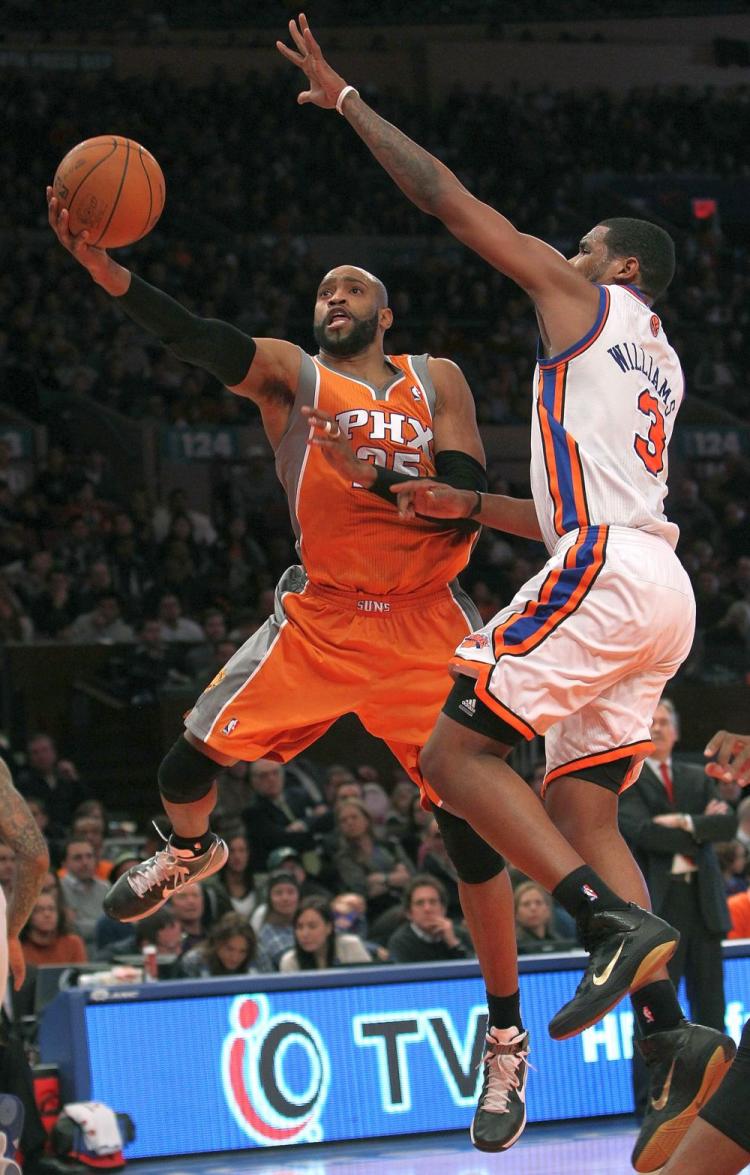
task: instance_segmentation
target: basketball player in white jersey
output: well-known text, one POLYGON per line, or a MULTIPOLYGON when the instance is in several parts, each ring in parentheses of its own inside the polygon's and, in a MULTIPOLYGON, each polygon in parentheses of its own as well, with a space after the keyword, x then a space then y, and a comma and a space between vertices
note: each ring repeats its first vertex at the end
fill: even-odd
POLYGON ((422 483, 399 486, 403 513, 474 517, 484 524, 546 542, 550 560, 491 622, 462 641, 452 662, 456 683, 420 758, 421 771, 446 807, 466 820, 514 864, 545 887, 574 916, 592 959, 574 996, 550 1021, 550 1034, 562 1040, 593 1024, 630 991, 650 1068, 652 1098, 632 1159, 638 1171, 660 1168, 731 1063, 735 1044, 721 1033, 686 1023, 664 965, 675 949, 678 933, 649 913, 646 884, 617 828, 617 794, 635 779, 650 748, 650 722, 656 703, 692 645, 695 610, 690 581, 673 551, 679 532, 664 516, 668 444, 683 395, 682 369, 650 304, 668 287, 674 272, 674 246, 666 232, 648 222, 624 218, 600 223, 584 236, 571 262, 541 240, 518 232, 506 218, 471 195, 448 168, 376 114, 326 62, 303 15, 289 28, 296 50, 277 42, 278 50, 305 73, 310 87, 297 98, 342 114, 407 197, 529 294, 535 305, 541 338, 533 388, 532 499, 528 502, 422 483), (504 759, 517 741, 546 735, 545 808, 504 759))
POLYGON ((0 839, 15 852, 15 872, 10 899, 6 904, 5 894, 0 889, 0 1004, 4 998, 10 969, 16 990, 22 986, 25 976, 25 963, 19 936, 41 891, 42 880, 49 867, 49 855, 45 840, 25 801, 14 787, 9 769, 4 761, 0 759, 0 839))

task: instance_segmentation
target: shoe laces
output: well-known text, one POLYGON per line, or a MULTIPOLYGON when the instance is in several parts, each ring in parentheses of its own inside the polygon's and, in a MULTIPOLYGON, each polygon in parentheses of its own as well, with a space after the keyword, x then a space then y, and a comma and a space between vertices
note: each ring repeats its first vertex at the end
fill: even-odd
POLYGON ((133 868, 128 877, 128 884, 138 898, 142 897, 154 888, 163 887, 172 881, 171 889, 176 889, 190 873, 189 869, 180 858, 176 856, 168 840, 154 822, 157 833, 165 843, 166 848, 157 852, 143 863, 133 868))
POLYGON ((501 1030, 493 1027, 487 1034, 486 1039, 488 1047, 482 1061, 485 1067, 487 1085, 486 1092, 482 1100, 482 1110, 493 1113, 507 1113, 509 1109, 509 1101, 512 1093, 521 1086, 519 1071, 522 1064, 527 1062, 529 1051, 527 1033, 520 1033, 516 1027, 501 1030))

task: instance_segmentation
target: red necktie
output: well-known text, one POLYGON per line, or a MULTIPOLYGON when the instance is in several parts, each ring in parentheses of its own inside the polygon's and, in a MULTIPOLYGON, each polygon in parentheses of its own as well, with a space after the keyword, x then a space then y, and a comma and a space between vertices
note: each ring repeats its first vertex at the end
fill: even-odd
POLYGON ((659 766, 660 772, 664 786, 670 805, 674 807, 674 793, 673 784, 669 769, 666 762, 662 762, 659 766))

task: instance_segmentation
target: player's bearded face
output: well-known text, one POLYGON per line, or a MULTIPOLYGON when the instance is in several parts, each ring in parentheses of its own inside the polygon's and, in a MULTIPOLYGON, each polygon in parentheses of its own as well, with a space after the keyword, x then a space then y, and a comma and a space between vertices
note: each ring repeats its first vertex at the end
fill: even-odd
POLYGON ((366 349, 376 338, 378 327, 379 314, 377 310, 368 318, 358 318, 347 309, 350 320, 346 325, 331 329, 329 323, 332 311, 327 312, 325 316, 314 323, 314 337, 319 347, 329 354, 342 357, 354 355, 366 349))

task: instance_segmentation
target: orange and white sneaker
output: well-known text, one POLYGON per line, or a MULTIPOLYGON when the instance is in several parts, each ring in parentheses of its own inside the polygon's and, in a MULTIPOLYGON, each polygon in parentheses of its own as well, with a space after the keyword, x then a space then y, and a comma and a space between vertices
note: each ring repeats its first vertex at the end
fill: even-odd
POLYGON ((109 891, 103 902, 104 912, 113 919, 126 923, 138 921, 153 913, 166 903, 174 894, 189 885, 205 879, 219 871, 227 861, 228 851, 225 841, 213 833, 213 839, 207 850, 199 854, 175 848, 169 840, 165 840, 165 848, 123 874, 109 891))

